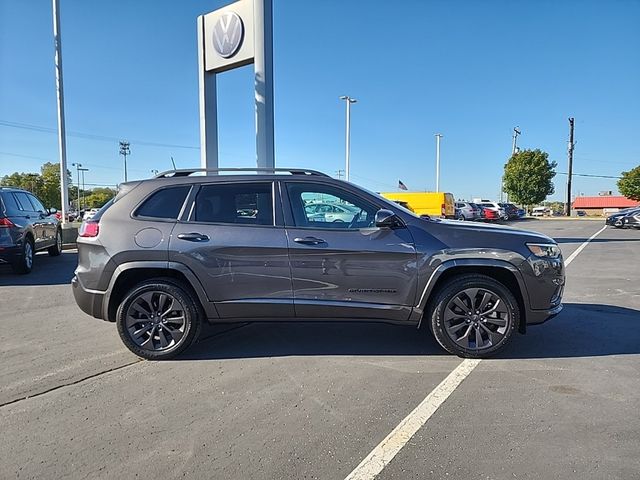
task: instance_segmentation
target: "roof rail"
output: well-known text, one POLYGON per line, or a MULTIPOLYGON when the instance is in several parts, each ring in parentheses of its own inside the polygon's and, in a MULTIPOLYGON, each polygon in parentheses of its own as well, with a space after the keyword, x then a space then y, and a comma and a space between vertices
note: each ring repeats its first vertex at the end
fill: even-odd
POLYGON ((193 168, 191 169, 178 169, 165 171, 157 174, 154 178, 164 178, 190 176, 195 173, 203 172, 208 173, 231 172, 258 172, 271 173, 286 172, 292 175, 307 175, 329 177, 328 175, 318 171, 306 169, 274 168, 223 168, 215 169, 193 168))

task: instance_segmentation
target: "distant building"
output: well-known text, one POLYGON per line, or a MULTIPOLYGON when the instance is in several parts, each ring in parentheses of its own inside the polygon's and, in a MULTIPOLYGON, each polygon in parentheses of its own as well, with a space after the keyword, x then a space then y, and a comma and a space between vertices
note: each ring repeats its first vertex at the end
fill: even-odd
POLYGON ((640 202, 632 200, 626 197, 622 196, 604 195, 606 196, 580 196, 575 199, 572 206, 572 210, 583 210, 590 216, 605 216, 625 208, 639 206, 640 202))

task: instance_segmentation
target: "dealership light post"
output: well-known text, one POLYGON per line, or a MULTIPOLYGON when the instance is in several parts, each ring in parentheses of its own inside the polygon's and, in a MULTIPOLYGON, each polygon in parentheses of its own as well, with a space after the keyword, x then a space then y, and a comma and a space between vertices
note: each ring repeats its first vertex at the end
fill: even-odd
POLYGON ((83 173, 82 174, 82 202, 80 203, 80 207, 79 212, 82 208, 82 205, 86 207, 84 200, 85 184, 85 179, 84 172, 89 171, 89 169, 88 168, 84 168, 78 167, 78 171, 83 173))
POLYGON ((80 202, 79 204, 80 196, 80 169, 83 165, 79 163, 72 163, 72 166, 75 166, 77 171, 77 190, 76 207, 79 212, 80 210, 80 202))
POLYGON ((53 18, 53 28, 55 52, 54 63, 55 67, 57 106, 58 132, 58 144, 60 168, 60 176, 61 180, 60 184, 61 194, 61 218, 62 224, 66 223, 68 204, 68 187, 67 170, 66 145, 64 102, 63 75, 62 70, 62 51, 59 6, 59 0, 52 0, 53 18))
POLYGON ((127 156, 130 155, 130 143, 127 141, 120 141, 119 144, 119 154, 124 156, 124 181, 127 182, 127 156))
POLYGON ((338 98, 345 101, 346 105, 346 121, 345 144, 345 177, 346 181, 350 181, 350 112, 351 104, 356 103, 357 100, 348 96, 342 96, 338 98))
POLYGON ((439 133, 437 133, 436 135, 435 133, 436 141, 436 192, 440 192, 440 141, 443 136, 439 133))

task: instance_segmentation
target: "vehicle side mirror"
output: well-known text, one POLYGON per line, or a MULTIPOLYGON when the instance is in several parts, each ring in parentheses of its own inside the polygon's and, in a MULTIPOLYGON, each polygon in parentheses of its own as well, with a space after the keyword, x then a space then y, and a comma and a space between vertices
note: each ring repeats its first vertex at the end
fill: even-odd
POLYGON ((51 208, 47 209, 47 214, 49 215, 53 215, 57 213, 57 209, 55 208, 51 208))
POLYGON ((402 221, 395 213, 390 210, 385 209, 381 209, 376 212, 375 217, 375 223, 376 227, 385 228, 395 228, 404 226, 402 221))

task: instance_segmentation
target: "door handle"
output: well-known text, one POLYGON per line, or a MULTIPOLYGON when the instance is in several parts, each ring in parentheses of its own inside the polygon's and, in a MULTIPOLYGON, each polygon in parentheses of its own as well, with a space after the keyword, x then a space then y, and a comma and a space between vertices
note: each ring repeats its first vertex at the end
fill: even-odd
POLYGON ((302 244, 311 245, 316 245, 326 243, 323 239, 321 239, 314 237, 298 237, 294 239, 294 242, 302 244))
POLYGON ((177 235, 177 238, 184 240, 195 242, 204 242, 209 240, 210 239, 207 235, 195 232, 191 232, 193 233, 181 233, 177 235))

